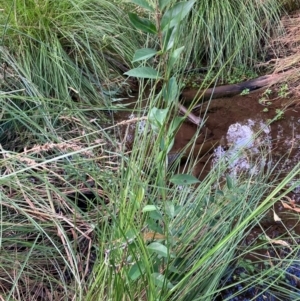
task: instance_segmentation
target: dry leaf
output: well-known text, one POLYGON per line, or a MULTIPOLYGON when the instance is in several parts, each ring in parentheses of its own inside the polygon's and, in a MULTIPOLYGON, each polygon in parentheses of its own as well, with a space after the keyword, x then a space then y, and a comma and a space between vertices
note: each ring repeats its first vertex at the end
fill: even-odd
POLYGON ((281 245, 287 247, 292 251, 292 248, 291 248, 289 243, 283 240, 280 240, 272 239, 266 235, 266 237, 270 244, 271 243, 281 245))
POLYGON ((294 207, 293 207, 282 201, 281 202, 282 204, 285 209, 289 209, 294 211, 300 213, 300 208, 294 207))
POLYGON ((166 236, 158 233, 156 232, 146 232, 148 233, 143 233, 143 235, 144 241, 153 240, 162 239, 166 239, 166 236))
POLYGON ((281 221, 281 218, 277 215, 275 211, 273 211, 273 217, 275 222, 277 222, 281 221))
POLYGON ((296 206, 296 201, 293 199, 291 199, 289 200, 292 207, 295 208, 296 206))

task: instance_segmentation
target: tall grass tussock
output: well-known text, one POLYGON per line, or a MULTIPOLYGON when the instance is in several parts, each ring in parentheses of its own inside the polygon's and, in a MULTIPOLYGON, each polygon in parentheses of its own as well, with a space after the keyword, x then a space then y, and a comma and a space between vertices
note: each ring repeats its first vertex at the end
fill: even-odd
MULTIPOLYGON (((281 300, 296 300, 299 295, 283 276, 299 255, 298 235, 289 230, 280 240, 286 242, 290 251, 284 258, 277 257, 279 246, 268 238, 262 224, 269 216, 274 204, 287 196, 299 183, 299 165, 294 167, 286 176, 275 176, 274 166, 262 170, 260 160, 267 160, 269 154, 262 153, 256 164, 257 174, 244 173, 236 177, 228 174, 228 162, 221 160, 204 180, 200 181, 191 176, 194 162, 187 164, 179 176, 179 158, 171 167, 167 163, 167 150, 182 119, 174 117, 181 83, 176 72, 184 70, 188 64, 183 58, 192 52, 199 58, 205 53, 213 65, 251 64, 257 59, 253 47, 259 39, 270 35, 269 27, 278 19, 278 6, 274 0, 262 1, 260 10, 254 10, 258 2, 248 0, 249 7, 235 1, 212 2, 196 2, 187 18, 190 23, 178 17, 178 31, 168 50, 147 63, 143 61, 132 63, 134 52, 144 47, 152 47, 159 52, 162 45, 159 35, 148 35, 135 28, 127 14, 129 10, 160 25, 160 13, 170 12, 174 4, 170 1, 148 2, 137 0, 130 4, 124 1, 86 0, 48 0, 8 1, 0 0, 1 59, 0 76, 0 172, 0 300, 56 301, 65 300, 154 300, 230 300, 256 286, 255 296, 265 298, 267 293, 281 300), (143 122, 144 132, 134 131, 133 147, 129 150, 118 134, 121 127, 133 125, 133 121, 114 123, 110 112, 120 107, 115 98, 128 87, 124 73, 133 66, 137 68, 146 66, 164 73, 163 87, 176 87, 178 94, 167 89, 158 97, 153 88, 148 96, 146 108, 141 105, 145 98, 141 92, 136 99, 135 121, 143 122), (237 279, 241 289, 229 297, 223 292, 235 285, 225 282, 236 265, 241 265, 250 273, 237 279), (274 251, 269 257, 254 263, 247 261, 248 256, 255 257, 263 248, 274 251), (262 235, 247 245, 247 238, 253 227, 260 227, 262 235), (177 59, 175 66, 169 62, 170 53, 177 59), (191 37, 198 37, 194 49, 190 43, 191 37), (265 262, 265 267, 258 278, 256 273, 265 262), (167 112, 163 117, 148 112, 167 112), (178 47, 186 45, 180 57, 178 47), (173 97, 175 101, 166 103, 165 99, 173 97), (248 41, 242 41, 241 35, 249 37, 248 41), (239 15, 233 18, 233 11, 239 11, 239 15), (187 40, 180 40, 184 32, 187 40), (247 22, 241 27, 243 17, 247 22)), ((140 92, 150 83, 139 79, 140 92)), ((161 86, 161 79, 153 79, 151 84, 155 87, 161 86)))

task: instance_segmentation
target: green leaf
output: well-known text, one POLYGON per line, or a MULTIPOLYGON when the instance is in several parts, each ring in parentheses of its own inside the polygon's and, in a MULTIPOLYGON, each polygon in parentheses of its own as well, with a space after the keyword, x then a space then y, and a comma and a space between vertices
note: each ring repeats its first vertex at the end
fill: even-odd
MULTIPOLYGON (((147 227, 148 225, 149 230, 153 230, 151 231, 156 232, 160 234, 164 234, 164 232, 162 228, 158 222, 157 224, 157 219, 151 218, 149 217, 146 221, 147 227)), ((156 212, 157 211, 154 211, 150 213, 156 212)))
POLYGON ((168 108, 164 109, 160 109, 154 108, 156 109, 155 112, 155 119, 162 125, 163 125, 165 121, 169 110, 168 108))
POLYGON ((233 181, 231 177, 227 174, 226 177, 226 184, 228 188, 228 189, 232 189, 233 187, 233 181))
POLYGON ((171 28, 169 29, 163 33, 162 40, 163 38, 163 52, 165 52, 170 49, 174 45, 175 33, 178 30, 175 28, 171 28))
POLYGON ((146 0, 132 0, 130 1, 140 6, 140 7, 144 7, 143 8, 152 12, 154 12, 154 8, 151 6, 150 5, 146 0))
POLYGON ((144 48, 136 51, 134 55, 133 60, 132 62, 136 62, 141 60, 145 60, 150 58, 157 54, 158 52, 156 50, 149 48, 144 48))
POLYGON ((155 131, 159 130, 162 126, 163 125, 168 113, 168 108, 164 109, 159 109, 155 107, 153 107, 150 111, 148 115, 148 118, 150 122, 152 129, 155 131))
POLYGON ((179 274, 182 272, 174 266, 169 266, 168 270, 173 273, 179 274))
POLYGON ((178 87, 177 82, 175 77, 171 77, 168 82, 168 83, 163 86, 163 97, 165 101, 169 104, 174 101, 177 100, 178 94, 178 87))
POLYGON ((166 11, 162 18, 161 23, 162 32, 163 31, 178 25, 186 16, 189 13, 193 6, 196 1, 197 0, 191 0, 189 1, 176 3, 173 7, 166 11))
POLYGON ((160 149, 162 152, 158 153, 162 156, 159 157, 163 157, 164 159, 165 155, 163 151, 166 149, 165 148, 166 145, 164 137, 161 137, 160 141, 159 142, 160 149))
POLYGON ((156 211, 157 209, 158 208, 154 205, 146 205, 142 210, 142 212, 156 211))
POLYGON ((131 240, 129 239, 134 239, 136 236, 136 232, 133 228, 129 228, 126 232, 126 239, 131 240))
POLYGON ((166 214, 172 219, 175 217, 175 207, 173 203, 169 201, 167 201, 165 205, 166 214))
POLYGON ((199 183, 201 182, 198 179, 191 175, 187 174, 176 174, 178 175, 174 175, 170 180, 173 184, 180 185, 189 185, 199 183))
POLYGON ((139 203, 139 204, 143 201, 145 193, 145 189, 142 187, 138 187, 140 188, 137 188, 135 200, 137 200, 135 201, 139 203))
POLYGON ((185 119, 186 118, 182 117, 177 116, 172 119, 171 124, 169 128, 169 133, 167 134, 173 134, 177 131, 179 127, 183 122, 185 119))
POLYGON ((133 265, 129 271, 129 276, 132 281, 133 279, 133 281, 138 279, 142 274, 145 270, 145 268, 142 262, 138 262, 133 265))
POLYGON ((184 48, 184 46, 183 46, 179 48, 178 48, 173 51, 172 52, 170 55, 169 61, 168 68, 172 68, 177 60, 179 59, 180 55, 184 48))
POLYGON ((173 0, 159 0, 159 7, 160 11, 161 11, 173 0))
POLYGON ((167 44, 166 45, 165 51, 167 51, 173 47, 175 42, 175 40, 177 36, 178 28, 180 27, 176 26, 174 28, 173 26, 172 33, 167 44))
POLYGON ((154 281, 155 285, 159 288, 164 288, 166 285, 168 289, 172 289, 174 286, 171 282, 167 280, 167 278, 163 275, 158 273, 154 273, 151 275, 154 281))
POLYGON ((153 242, 147 246, 148 249, 153 252, 164 257, 168 257, 168 250, 166 246, 158 242, 153 242))
POLYGON ((159 211, 152 211, 149 213, 149 217, 150 217, 155 220, 162 220, 163 216, 162 215, 159 211))
MULTIPOLYGON (((166 154, 167 153, 168 154, 170 152, 174 145, 175 140, 174 136, 173 138, 170 139, 169 137, 168 142, 168 146, 166 154)), ((168 134, 169 136, 169 131, 168 134)), ((168 162, 168 157, 167 160, 168 162)))
POLYGON ((175 210, 174 215, 177 215, 182 211, 183 207, 184 206, 178 205, 176 207, 175 205, 175 210))
POLYGON ((130 70, 124 73, 126 75, 139 78, 157 79, 158 79, 162 78, 159 72, 156 70, 150 67, 139 67, 130 70))
POLYGON ((155 26, 150 20, 143 18, 141 18, 137 15, 133 13, 129 13, 129 18, 133 25, 138 29, 143 31, 144 32, 152 34, 157 34, 157 30, 155 26))
POLYGON ((225 196, 224 195, 223 191, 218 189, 217 191, 216 189, 216 194, 221 196, 225 196))

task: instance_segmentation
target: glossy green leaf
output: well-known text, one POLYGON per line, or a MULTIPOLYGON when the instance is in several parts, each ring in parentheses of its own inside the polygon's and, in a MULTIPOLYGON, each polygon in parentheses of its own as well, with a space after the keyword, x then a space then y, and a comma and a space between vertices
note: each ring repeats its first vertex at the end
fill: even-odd
POLYGON ((175 174, 170 180, 173 184, 180 185, 189 185, 199 183, 201 182, 198 179, 191 175, 187 174, 175 174))
POLYGON ((150 67, 140 67, 129 70, 123 74, 133 77, 142 78, 153 79, 157 79, 161 78, 161 77, 160 73, 156 70, 150 67))
POLYGON ((168 42, 166 45, 165 51, 167 51, 171 49, 174 45, 176 37, 178 36, 177 31, 178 33, 178 29, 179 27, 178 26, 174 26, 172 30, 172 33, 168 42))
POLYGON ((164 136, 163 138, 162 136, 159 142, 160 150, 163 152, 160 152, 159 157, 164 157, 164 155, 163 150, 164 152, 166 145, 164 136))
POLYGON ((226 184, 228 188, 228 189, 232 189, 233 187, 233 181, 231 177, 227 174, 226 177, 226 184))
POLYGON ((172 119, 171 124, 169 128, 169 133, 167 134, 174 134, 178 129, 180 125, 184 122, 185 118, 186 117, 181 117, 177 116, 172 119))
POLYGON ((130 268, 128 276, 129 276, 132 281, 133 279, 133 281, 138 279, 142 274, 145 270, 145 268, 143 264, 141 263, 143 262, 139 262, 137 263, 136 263, 130 268))
POLYGON ((167 286, 167 288, 172 289, 174 286, 170 281, 165 278, 165 276, 159 273, 154 273, 150 276, 152 276, 155 284, 158 288, 163 288, 167 286))
POLYGON ((150 243, 147 247, 149 250, 155 253, 164 257, 168 257, 168 250, 166 246, 158 242, 154 242, 150 243))
POLYGON ((148 118, 150 122, 152 129, 155 131, 159 130, 162 126, 163 125, 168 113, 168 109, 159 109, 155 107, 149 111, 148 118))
POLYGON ((142 212, 156 211, 157 209, 158 208, 154 205, 146 205, 142 210, 142 212))
POLYGON ((159 8, 161 12, 168 4, 171 4, 169 3, 173 0, 159 0, 159 8))
MULTIPOLYGON (((163 235, 164 232, 161 226, 160 227, 160 223, 157 223, 157 220, 161 220, 162 218, 162 216, 161 215, 158 219, 153 217, 149 217, 146 221, 146 222, 148 229, 154 232, 156 232, 163 235)), ((155 212, 156 213, 157 211, 153 211, 149 213, 151 214, 149 215, 151 215, 155 212)))
POLYGON ((182 272, 174 266, 169 266, 169 271, 173 273, 179 274, 182 272))
POLYGON ((171 49, 174 44, 175 34, 176 30, 173 26, 172 28, 170 28, 164 32, 162 37, 163 39, 163 52, 165 52, 170 49, 171 49))
POLYGON ((132 62, 136 62, 142 60, 146 60, 156 55, 157 53, 157 51, 153 49, 149 48, 143 48, 138 50, 137 50, 134 55, 133 60, 132 62))
POLYGON ((180 22, 185 18, 192 8, 196 0, 189 0, 191 1, 184 2, 180 2, 176 3, 173 7, 166 11, 162 18, 161 23, 161 27, 163 31, 164 31, 175 26, 179 25, 180 22))
POLYGON ((143 8, 152 12, 154 12, 154 8, 145 0, 132 0, 130 1, 140 6, 140 7, 144 7, 143 8))
POLYGON ((173 203, 169 201, 167 201, 165 205, 166 214, 171 218, 173 219, 175 216, 175 207, 173 203))
POLYGON ((174 215, 177 215, 182 211, 183 207, 182 205, 177 205, 176 207, 175 205, 175 210, 174 215))
POLYGON ((133 228, 129 228, 126 232, 126 235, 125 235, 128 240, 133 239, 136 237, 136 232, 133 228))
POLYGON ((149 20, 144 18, 140 18, 139 16, 133 13, 129 13, 129 18, 133 25, 138 29, 143 31, 144 32, 152 34, 157 34, 157 31, 155 25, 149 20))
POLYGON ((216 192, 217 195, 224 196, 224 192, 221 190, 217 189, 216 192))
POLYGON ((165 109, 159 109, 155 108, 155 109, 156 110, 151 112, 155 112, 154 115, 156 120, 162 125, 163 125, 165 121, 169 110, 167 108, 165 109))
POLYGON ((180 55, 182 52, 184 48, 184 46, 183 46, 179 48, 178 48, 173 51, 172 52, 169 59, 169 66, 167 67, 171 68, 173 67, 177 60, 178 61, 180 57, 180 55))
POLYGON ((167 84, 164 85, 162 91, 163 89, 163 98, 167 103, 171 103, 177 100, 178 96, 178 87, 177 82, 175 77, 171 77, 167 83, 167 84))
MULTIPOLYGON (((175 139, 173 136, 171 139, 169 137, 168 142, 167 154, 171 151, 174 145, 175 139)), ((168 157, 167 160, 168 162, 168 157)))

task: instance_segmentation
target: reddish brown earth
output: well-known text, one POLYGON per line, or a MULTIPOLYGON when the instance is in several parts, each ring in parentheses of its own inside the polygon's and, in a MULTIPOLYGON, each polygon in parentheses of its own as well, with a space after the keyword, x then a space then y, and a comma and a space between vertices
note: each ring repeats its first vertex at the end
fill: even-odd
MULTIPOLYGON (((266 132, 261 135, 257 140, 256 148, 261 148, 269 152, 272 158, 273 165, 281 161, 276 168, 276 172, 284 175, 292 169, 300 160, 300 98, 295 96, 293 97, 278 97, 278 92, 274 92, 269 97, 268 103, 260 104, 259 101, 262 97, 262 91, 243 96, 240 95, 212 100, 210 103, 205 103, 201 108, 202 113, 206 110, 206 126, 212 132, 206 141, 218 142, 221 148, 225 150, 233 146, 234 140, 229 133, 230 129, 235 128, 236 130, 253 125, 253 129, 257 131, 266 125, 267 119, 273 119, 279 110, 283 110, 284 112, 281 118, 271 123, 266 132)), ((274 239, 286 232, 286 229, 293 230, 300 235, 300 228, 299 219, 295 213, 284 208, 281 203, 277 203, 274 208, 276 213, 283 221, 279 222, 274 221, 273 211, 269 213, 263 225, 259 225, 253 229, 247 239, 247 243, 251 243, 259 234, 266 233, 270 238, 274 239)), ((196 141, 194 156, 200 158, 194 170, 194 175, 201 179, 205 177, 210 169, 213 160, 216 156, 216 148, 212 148, 208 154, 207 149, 199 156, 198 152, 204 140, 204 135, 200 134, 196 141)), ((189 122, 185 122, 181 127, 176 137, 175 144, 172 151, 177 153, 181 149, 192 139, 197 127, 189 122)), ((300 186, 289 195, 293 201, 300 206, 300 186)), ((252 147, 245 151, 253 159, 260 154, 254 153, 252 147)), ((239 169, 240 167, 238 163, 233 167, 239 169)))
MULTIPOLYGON (((268 103, 260 104, 259 101, 262 97, 262 91, 258 91, 244 96, 238 95, 231 97, 220 98, 212 100, 203 104, 201 108, 200 117, 205 114, 206 124, 207 128, 212 132, 208 135, 200 134, 195 143, 195 157, 199 155, 199 149, 202 156, 206 154, 210 144, 214 144, 223 145, 226 149, 229 145, 226 137, 229 127, 237 123, 243 124, 249 120, 256 122, 267 122, 268 119, 272 119, 277 115, 276 110, 284 110, 283 117, 272 123, 270 127, 270 137, 272 141, 272 147, 273 155, 282 156, 290 152, 295 155, 298 150, 300 155, 300 147, 296 138, 300 133, 300 99, 296 98, 282 98, 276 97, 276 93, 269 96, 268 103), (287 142, 282 144, 283 140, 287 142), (203 147, 204 140, 206 142, 203 147)), ((177 134, 172 152, 179 152, 184 146, 188 144, 191 139, 195 139, 194 135, 197 128, 196 126, 187 121, 182 125, 177 134)), ((194 175, 201 176, 201 167, 194 175)))

